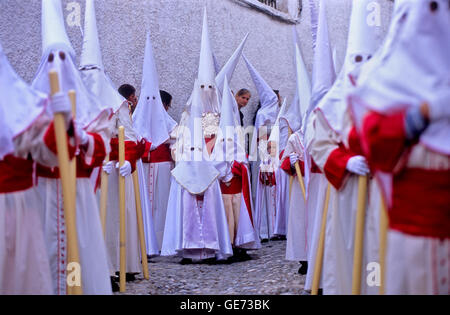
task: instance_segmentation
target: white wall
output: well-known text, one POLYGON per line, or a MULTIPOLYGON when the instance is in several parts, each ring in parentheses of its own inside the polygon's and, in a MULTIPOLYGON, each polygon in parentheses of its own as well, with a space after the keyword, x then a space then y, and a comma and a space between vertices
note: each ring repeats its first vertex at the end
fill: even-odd
MULTIPOLYGON (((160 79, 160 87, 170 92, 174 97, 174 105, 170 112, 175 119, 179 119, 185 102, 189 96, 197 73, 200 44, 203 6, 207 7, 212 46, 221 67, 238 45, 246 33, 251 32, 244 53, 274 89, 279 89, 282 95, 291 100, 294 93, 295 75, 293 69, 292 36, 292 24, 272 17, 260 11, 241 4, 238 0, 96 0, 98 24, 105 68, 115 84, 129 83, 135 85, 139 90, 142 74, 142 67, 146 30, 151 31, 160 79)), ((41 53, 40 0, 0 0, 0 40, 12 64, 20 75, 27 81, 31 81, 39 64, 41 53)), ((345 53, 351 4, 351 0, 327 0, 330 37, 341 63, 345 53)), ((297 29, 301 40, 301 49, 308 69, 311 73, 312 55, 312 43, 310 25, 309 0, 303 0, 303 9, 297 29)), ((254 96, 245 112, 247 124, 251 121, 257 100, 257 95, 244 64, 241 61, 230 85, 235 91, 244 87, 252 89, 254 96)), ((387 0, 379 0, 381 7, 381 18, 383 29, 387 30, 393 3, 387 0)), ((78 55, 81 50, 82 37, 79 28, 66 25, 69 36, 78 55)), ((69 2, 78 2, 81 6, 81 26, 84 22, 84 0, 62 0, 64 9, 69 2)), ((66 17, 71 11, 64 10, 66 17)))

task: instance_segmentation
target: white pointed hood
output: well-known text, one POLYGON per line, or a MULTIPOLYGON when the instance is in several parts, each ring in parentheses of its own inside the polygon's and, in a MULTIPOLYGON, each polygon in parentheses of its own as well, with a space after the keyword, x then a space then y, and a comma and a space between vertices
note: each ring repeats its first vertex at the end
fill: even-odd
MULTIPOLYGON (((289 111, 287 104, 287 99, 285 98, 280 109, 278 116, 274 125, 271 131, 271 133, 268 141, 271 142, 275 142, 277 147, 276 152, 279 153, 282 149, 279 143, 284 142, 280 138, 280 131, 281 125, 283 120, 287 121, 286 117, 289 111)), ((277 157, 278 159, 278 155, 277 153, 277 157)))
POLYGON ((225 78, 222 101, 220 123, 219 125, 220 129, 214 149, 214 155, 217 160, 218 157, 228 162, 238 161, 239 162, 246 162, 245 143, 245 139, 240 125, 236 119, 235 112, 238 106, 229 86, 227 78, 225 78))
POLYGON ((0 129, 0 160, 6 155, 14 151, 14 138, 27 129, 39 115, 43 113, 46 107, 47 101, 47 96, 33 89, 18 76, 10 64, 0 43, 0 95, 3 95, 0 99, 0 123, 2 127, 0 129))
POLYGON ((86 0, 85 17, 84 34, 83 43, 80 66, 85 68, 88 67, 95 67, 104 70, 103 66, 102 57, 99 40, 98 33, 96 17, 95 4, 94 0, 86 0))
POLYGON ((317 8, 316 3, 317 0, 309 0, 310 15, 311 23, 312 42, 313 52, 315 51, 316 47, 317 38, 318 20, 318 12, 317 8))
POLYGON ((339 134, 343 132, 343 120, 347 107, 346 97, 354 88, 353 84, 356 80, 357 70, 374 55, 381 42, 380 27, 373 25, 369 25, 368 18, 371 12, 367 10, 368 5, 375 0, 354 0, 351 15, 347 50, 344 65, 336 81, 331 89, 323 99, 319 103, 315 110, 320 111, 330 127, 339 134))
POLYGON ((248 32, 241 43, 221 70, 217 76, 216 79, 216 85, 222 96, 223 92, 225 79, 226 77, 229 83, 230 82, 234 73, 243 51, 246 42, 249 35, 248 32))
POLYGON ((307 70, 301 53, 299 44, 298 37, 295 27, 293 27, 294 49, 295 59, 296 81, 296 94, 293 102, 289 108, 289 110, 285 117, 289 125, 293 132, 294 132, 300 129, 302 125, 302 120, 306 115, 307 110, 311 101, 311 84, 309 74, 307 70))
POLYGON ((326 0, 320 0, 319 9, 317 33, 317 39, 313 65, 312 86, 311 107, 309 112, 316 106, 322 97, 326 94, 333 84, 336 77, 334 69, 334 65, 331 46, 329 39, 329 35, 327 19, 326 0))
POLYGON ((258 150, 257 145, 258 141, 258 135, 260 127, 264 126, 271 127, 275 122, 278 115, 278 98, 274 91, 270 87, 253 66, 245 56, 244 54, 243 57, 258 92, 261 105, 261 107, 256 114, 255 127, 255 131, 252 138, 250 159, 256 162, 258 150))
POLYGON ((190 107, 190 114, 187 126, 182 126, 182 128, 188 128, 180 132, 177 141, 177 149, 183 152, 178 152, 177 159, 177 166, 172 170, 172 174, 178 184, 190 193, 194 195, 198 195, 202 194, 217 180, 220 175, 219 171, 214 167, 213 163, 205 158, 207 154, 206 149, 201 122, 202 116, 201 84, 196 80, 192 97, 192 103, 190 107))
POLYGON ((61 2, 57 0, 44 0, 42 3, 42 25, 43 35, 42 33, 43 45, 46 48, 36 75, 32 83, 32 87, 46 94, 50 94, 50 84, 48 74, 50 70, 58 71, 61 91, 66 93, 71 90, 75 90, 76 94, 76 121, 82 126, 87 128, 89 125, 100 117, 107 115, 106 111, 111 112, 110 108, 105 108, 99 101, 85 86, 79 71, 75 65, 70 43, 66 43, 67 37, 65 31, 62 11, 61 2), (53 21, 49 21, 50 18, 57 19, 53 21))
POLYGON ((204 11, 202 33, 201 46, 199 66, 198 73, 198 78, 200 85, 203 85, 207 86, 215 84, 215 74, 214 59, 210 40, 206 7, 204 11))
POLYGON ((245 56, 243 55, 246 64, 256 88, 257 89, 261 105, 261 107, 257 114, 255 125, 256 129, 257 128, 263 125, 273 125, 277 117, 278 113, 278 98, 273 90, 266 82, 259 73, 245 56))
POLYGON ((145 138, 157 147, 169 140, 170 134, 175 128, 177 124, 168 114, 164 107, 160 96, 159 81, 151 40, 148 32, 146 42, 141 91, 138 104, 133 115, 133 122, 135 130, 144 138, 145 138))
POLYGON ((220 70, 220 66, 215 54, 213 53, 214 68, 216 76, 218 75, 221 69, 220 70))
POLYGON ((59 49, 63 50, 70 54, 74 60, 75 58, 75 53, 65 29, 65 24, 61 1, 62 0, 42 0, 42 22, 41 26, 42 36, 42 49, 43 55, 48 55, 50 50, 59 49))
MULTIPOLYGON (((220 105, 219 98, 215 81, 215 72, 214 59, 210 42, 208 25, 207 24, 207 13, 205 7, 204 12, 201 47, 197 80, 200 86, 201 90, 199 91, 202 105, 202 113, 220 113, 220 105)), ((192 106, 193 96, 192 92, 187 104, 188 111, 190 106, 192 106)))
POLYGON ((86 0, 85 26, 80 68, 81 75, 84 83, 88 90, 97 97, 103 109, 111 108, 116 113, 125 100, 118 92, 107 75, 104 70, 97 29, 97 27, 94 0, 86 0))

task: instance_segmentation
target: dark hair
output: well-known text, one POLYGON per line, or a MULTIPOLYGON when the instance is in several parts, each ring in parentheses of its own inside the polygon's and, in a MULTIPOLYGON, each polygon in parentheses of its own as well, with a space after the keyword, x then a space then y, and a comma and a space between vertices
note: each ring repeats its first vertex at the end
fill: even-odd
POLYGON ((171 104, 172 99, 172 95, 167 92, 163 90, 160 90, 160 94, 163 105, 168 106, 171 104))
POLYGON ((126 99, 127 99, 132 95, 136 93, 136 89, 131 85, 127 84, 124 84, 119 87, 118 92, 126 99))
POLYGON ((251 92, 247 89, 243 88, 245 89, 240 89, 237 93, 236 95, 237 97, 247 94, 251 95, 251 92))
POLYGON ((255 125, 256 121, 256 119, 258 112, 261 108, 261 102, 258 102, 258 105, 255 111, 253 119, 253 125, 255 125))
POLYGON ((279 96, 279 90, 273 90, 273 91, 279 98, 280 94, 279 96))

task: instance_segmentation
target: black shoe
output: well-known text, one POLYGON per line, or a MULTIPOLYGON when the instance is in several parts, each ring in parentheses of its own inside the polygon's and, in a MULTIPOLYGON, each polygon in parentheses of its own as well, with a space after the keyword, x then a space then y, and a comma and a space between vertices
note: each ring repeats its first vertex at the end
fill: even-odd
POLYGON ((214 265, 218 262, 216 258, 214 257, 210 258, 209 258, 202 260, 202 262, 203 264, 214 265))
POLYGON ((132 273, 126 273, 126 282, 131 282, 136 281, 136 274, 132 273))
MULTIPOLYGON (((126 282, 129 282, 136 281, 136 277, 134 277, 138 274, 136 273, 126 273, 126 282)), ((116 272, 116 277, 117 275, 120 282, 120 272, 116 272)))
POLYGON ((266 243, 270 240, 266 239, 263 239, 262 238, 261 243, 266 243))
POLYGON ((117 282, 119 280, 116 277, 112 276, 111 278, 110 276, 111 282, 112 293, 113 292, 118 292, 120 291, 120 287, 117 282))
POLYGON ((306 275, 307 274, 308 266, 308 262, 306 261, 301 261, 300 264, 301 262, 301 267, 299 268, 298 273, 302 275, 306 275))
POLYGON ((252 258, 247 252, 243 252, 239 257, 240 258, 238 258, 240 262, 248 261, 252 259, 252 258))
POLYGON ((215 264, 221 265, 225 265, 232 264, 234 261, 235 263, 235 256, 231 256, 226 259, 220 260, 216 260, 215 264))
POLYGON ((193 263, 192 259, 188 258, 183 258, 179 263, 182 265, 186 265, 191 264, 193 263))

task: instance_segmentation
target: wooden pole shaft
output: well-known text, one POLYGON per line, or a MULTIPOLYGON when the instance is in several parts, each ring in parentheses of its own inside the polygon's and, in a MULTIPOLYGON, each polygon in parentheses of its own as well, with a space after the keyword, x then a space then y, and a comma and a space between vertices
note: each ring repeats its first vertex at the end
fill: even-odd
POLYGON ((133 174, 133 180, 135 193, 136 209, 136 213, 139 237, 141 253, 142 259, 141 257, 144 278, 149 281, 149 274, 147 257, 145 237, 142 210, 141 204, 140 189, 137 169, 133 174))
POLYGON ((380 256, 380 268, 381 276, 380 291, 380 295, 385 295, 385 281, 386 259, 387 240, 388 222, 388 218, 386 206, 385 202, 383 198, 381 198, 380 221, 380 248, 379 252, 380 256))
POLYGON ((306 192, 303 177, 301 173, 300 165, 298 161, 295 164, 295 168, 297 176, 302 192, 305 203, 306 201, 306 192))
POLYGON ((313 277, 312 290, 311 295, 317 295, 320 283, 320 279, 322 271, 323 257, 324 253, 325 237, 327 218, 329 203, 331 189, 331 185, 328 183, 322 217, 321 228, 318 247, 317 250, 316 258, 313 277))
MULTIPOLYGON (((119 202, 120 224, 120 292, 123 293, 126 291, 126 225, 125 192, 125 178, 119 174, 119 202)), ((122 167, 125 162, 125 151, 124 132, 124 128, 122 125, 119 129, 119 166, 122 167)))
MULTIPOLYGON (((107 208, 108 186, 108 174, 102 170, 101 179, 101 186, 100 207, 100 217, 104 236, 105 240, 106 238, 106 218, 107 208)), ((109 162, 109 155, 105 160, 104 162, 105 164, 109 162)))
MULTIPOLYGON (((80 273, 74 276, 78 278, 81 282, 69 285, 67 285, 67 295, 78 295, 82 294, 81 271, 76 224, 76 208, 73 191, 71 186, 72 182, 70 176, 69 154, 67 140, 67 134, 65 122, 65 118, 63 113, 54 113, 54 123, 59 165, 59 169, 63 194, 64 212, 67 235, 67 244, 68 266, 75 264, 80 273)), ((51 94, 54 95, 60 91, 59 80, 57 72, 51 70, 49 74, 51 90, 51 94)))
POLYGON ((364 231, 365 224, 366 204, 367 192, 368 176, 361 176, 360 175, 358 185, 357 215, 356 219, 355 238, 354 248, 353 265, 352 288, 352 294, 357 295, 361 294, 361 285, 362 263, 363 253, 364 231))
MULTIPOLYGON (((77 160, 76 155, 70 162, 71 179, 72 183, 71 187, 72 187, 73 198, 74 198, 76 205, 77 184, 77 160)), ((68 93, 69 98, 71 103, 72 116, 74 121, 76 120, 76 93, 74 90, 70 90, 68 93)), ((75 153, 78 154, 78 152, 75 153)))

